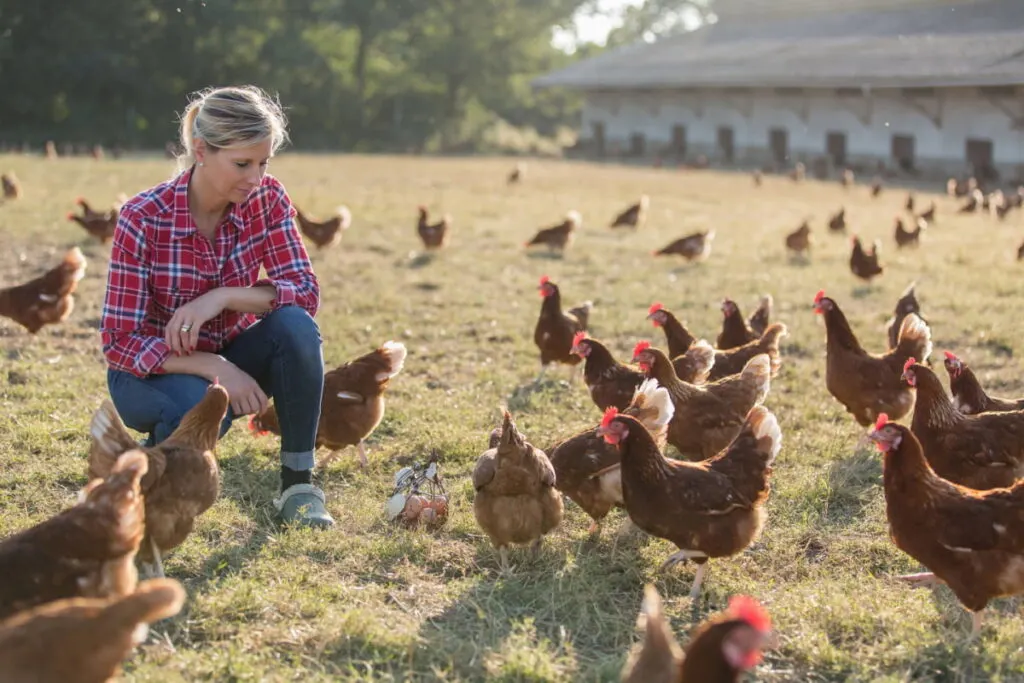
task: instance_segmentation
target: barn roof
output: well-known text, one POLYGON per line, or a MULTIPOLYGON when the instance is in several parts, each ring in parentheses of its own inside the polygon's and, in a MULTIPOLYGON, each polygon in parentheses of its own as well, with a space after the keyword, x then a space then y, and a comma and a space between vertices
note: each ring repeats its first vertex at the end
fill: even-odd
POLYGON ((534 87, 566 87, 583 90, 712 87, 932 87, 1024 84, 1024 0, 966 0, 935 6, 815 13, 773 19, 761 17, 756 21, 723 20, 681 35, 615 49, 533 80, 534 87))

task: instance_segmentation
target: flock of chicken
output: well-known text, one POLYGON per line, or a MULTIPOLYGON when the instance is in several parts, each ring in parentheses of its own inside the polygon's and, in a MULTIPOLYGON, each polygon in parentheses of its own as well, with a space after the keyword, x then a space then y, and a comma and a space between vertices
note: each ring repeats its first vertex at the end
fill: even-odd
MULTIPOLYGON (((523 544, 537 551, 543 538, 561 525, 566 496, 591 517, 594 536, 611 509, 623 508, 636 528, 677 546, 662 568, 691 561, 697 566, 690 596, 698 598, 710 559, 736 556, 756 541, 764 526, 773 464, 781 448, 782 432, 775 416, 763 405, 781 365, 780 340, 788 334, 785 323, 773 322, 772 296, 765 296, 748 319, 732 299, 722 303, 723 323, 714 345, 695 337, 674 314, 658 302, 647 308, 646 319, 664 332, 664 349, 638 339, 629 365, 616 360, 605 344, 587 335, 591 304, 564 309, 559 286, 545 275, 537 285, 542 300, 534 334, 543 371, 552 364, 576 365, 602 418, 595 426, 540 450, 528 440, 507 410, 472 472, 475 518, 498 552, 502 572, 509 570, 509 546, 523 544)), ((227 390, 215 383, 169 438, 155 447, 140 448, 107 400, 92 418, 87 484, 73 507, 0 543, 0 670, 36 680, 107 680, 144 633, 139 627, 179 612, 186 597, 181 585, 163 577, 162 557, 185 541, 197 517, 215 503, 221 484, 214 448, 228 404, 227 390), (90 633, 59 658, 43 652, 55 633, 90 633), (138 582, 137 560, 147 581, 138 582)), ((897 301, 882 355, 865 351, 836 301, 820 291, 812 303, 826 328, 826 386, 883 451, 884 489, 892 538, 898 547, 932 571, 902 578, 916 585, 946 583, 974 617, 973 636, 981 630, 981 613, 992 598, 1024 592, 1024 449, 1024 400, 989 398, 965 362, 946 352, 952 399, 926 363, 933 345, 912 284, 897 301), (909 429, 891 421, 913 413, 909 429)), ((753 598, 739 596, 695 632, 684 655, 667 626, 656 590, 648 585, 641 608, 646 637, 622 672, 625 681, 732 681, 756 664, 774 637, 767 612, 753 598)), ((365 441, 384 417, 384 391, 406 363, 405 345, 392 341, 327 373, 317 443, 333 451, 321 467, 345 446, 356 446, 365 467, 365 441)), ((0 290, 0 311, 32 332, 67 318, 86 261, 75 247, 56 268, 28 283, 0 290)), ((299 211, 299 229, 318 249, 336 244, 353 219, 343 206, 333 218, 318 223, 299 211)), ((111 239, 119 207, 97 212, 80 198, 81 215, 70 215, 102 243, 111 239)), ((525 244, 566 249, 581 219, 572 211, 563 223, 540 231, 525 244)), ((686 236, 656 252, 693 260, 707 258, 714 232, 686 236)), ((450 235, 451 216, 432 224, 424 206, 416 229, 427 249, 444 248, 450 235)), ((850 270, 866 280, 882 272, 875 247, 868 253, 855 237, 850 270)), ((935 205, 915 216, 916 232, 908 233, 897 218, 896 244, 912 244, 935 218, 935 205)), ((650 204, 646 196, 614 218, 610 226, 642 226, 650 204)), ((1019 208, 1024 190, 1013 198, 981 194, 975 186, 966 193, 978 205, 1019 208)), ((255 434, 280 433, 273 406, 249 421, 255 434)), ((808 223, 786 237, 786 248, 804 254, 810 246, 808 223)), ((10 199, 21 193, 15 177, 5 174, 2 186, 10 199)), ((841 211, 828 222, 830 231, 845 231, 845 213, 841 211)), ((518 166, 508 181, 521 182, 526 166, 518 166)))

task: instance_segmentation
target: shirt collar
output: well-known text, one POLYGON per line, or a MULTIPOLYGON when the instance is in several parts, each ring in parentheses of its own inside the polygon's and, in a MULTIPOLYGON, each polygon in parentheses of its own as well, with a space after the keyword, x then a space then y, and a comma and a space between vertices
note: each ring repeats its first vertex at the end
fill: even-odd
MULTIPOLYGON (((172 206, 173 223, 172 238, 176 240, 183 239, 198 232, 195 223, 191 216, 188 201, 188 187, 195 167, 193 165, 181 173, 175 180, 173 184, 174 191, 172 206)), ((226 223, 239 231, 243 230, 244 224, 240 205, 233 203, 229 205, 226 223)))

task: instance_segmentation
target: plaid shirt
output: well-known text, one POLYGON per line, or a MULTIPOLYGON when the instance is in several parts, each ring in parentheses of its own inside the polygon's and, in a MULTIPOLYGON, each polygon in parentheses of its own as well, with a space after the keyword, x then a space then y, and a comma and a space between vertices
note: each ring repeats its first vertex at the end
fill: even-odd
MULTIPOLYGON (((164 328, 176 309, 215 288, 272 285, 277 289, 272 308, 298 304, 315 317, 319 304, 319 285, 294 222, 296 212, 282 184, 269 174, 242 204, 232 205, 225 219, 218 225, 213 244, 198 233, 188 208, 187 190, 192 169, 133 198, 121 208, 113 240, 101 326, 104 353, 110 367, 144 377, 152 373, 163 373, 162 365, 172 351, 164 339, 164 328), (261 266, 265 268, 268 278, 258 279, 261 266)), ((196 350, 217 353, 259 319, 259 315, 225 310, 202 326, 196 350)))

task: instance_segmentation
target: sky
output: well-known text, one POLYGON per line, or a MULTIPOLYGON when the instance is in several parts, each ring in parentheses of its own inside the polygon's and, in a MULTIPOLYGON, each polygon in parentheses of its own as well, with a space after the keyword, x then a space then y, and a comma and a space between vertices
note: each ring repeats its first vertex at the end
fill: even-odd
POLYGON ((593 42, 603 45, 609 33, 615 28, 621 25, 621 14, 627 6, 637 6, 642 4, 644 0, 598 0, 597 7, 599 14, 577 14, 575 21, 575 36, 571 30, 556 29, 553 36, 552 44, 557 48, 570 52, 574 50, 577 39, 581 42, 593 42))

